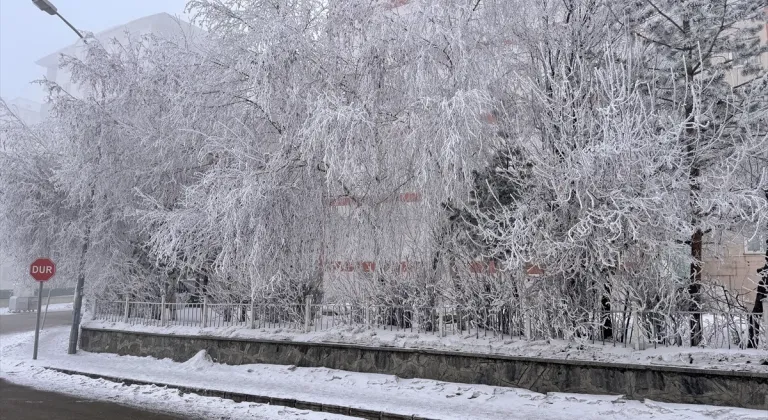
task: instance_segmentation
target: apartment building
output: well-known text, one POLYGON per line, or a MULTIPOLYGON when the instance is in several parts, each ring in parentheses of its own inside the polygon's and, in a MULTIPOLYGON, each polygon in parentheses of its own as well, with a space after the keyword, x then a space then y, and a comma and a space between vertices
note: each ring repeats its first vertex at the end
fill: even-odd
POLYGON ((14 99, 6 101, 6 103, 10 110, 23 122, 28 125, 33 125, 38 123, 42 120, 42 116, 40 112, 41 108, 41 103, 24 98, 18 97, 14 99))
MULTIPOLYGON (((160 13, 140 18, 97 33, 93 36, 109 49, 114 41, 123 44, 130 38, 137 39, 142 36, 152 34, 168 39, 182 39, 192 41, 204 34, 203 30, 172 16, 167 13, 160 13)), ((70 73, 65 69, 59 68, 61 55, 82 57, 84 53, 84 45, 82 40, 69 46, 38 59, 35 63, 45 69, 45 75, 48 80, 56 82, 66 91, 75 96, 82 95, 81 88, 73 84, 70 73)), ((48 106, 44 104, 41 111, 43 119, 47 116, 48 106)))
MULTIPOLYGON (((766 264, 766 241, 768 234, 766 225, 743 229, 743 232, 735 233, 730 232, 713 234, 707 246, 704 255, 702 273, 705 279, 718 283, 738 297, 742 303, 750 308, 754 301, 758 282, 761 278, 757 271, 766 264)), ((748 82, 753 76, 744 75, 739 66, 727 76, 728 83, 735 86, 748 82)), ((752 59, 768 70, 768 52, 752 59)), ((762 44, 768 43, 768 24, 763 24, 764 28, 758 33, 762 44)))
POLYGON ((766 240, 766 229, 761 229, 753 236, 749 233, 725 233, 714 235, 705 251, 702 272, 705 280, 713 281, 728 290, 732 296, 736 296, 741 303, 749 307, 754 301, 757 285, 760 279, 757 270, 766 264, 765 254, 766 240))

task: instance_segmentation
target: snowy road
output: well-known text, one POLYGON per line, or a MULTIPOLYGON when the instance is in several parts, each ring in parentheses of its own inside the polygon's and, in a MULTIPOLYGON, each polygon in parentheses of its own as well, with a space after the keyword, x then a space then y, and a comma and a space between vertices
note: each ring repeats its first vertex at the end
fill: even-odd
POLYGON ((134 409, 126 406, 72 397, 56 393, 42 391, 27 387, 15 385, 0 379, 0 407, 2 407, 2 418, 21 420, 54 419, 61 420, 107 419, 116 420, 171 420, 182 418, 173 416, 134 409))
MULTIPOLYGON (((36 322, 36 312, 21 313, 0 315, 0 334, 7 334, 34 330, 36 322)), ((72 311, 57 311, 46 313, 44 328, 71 325, 72 319, 72 311)))

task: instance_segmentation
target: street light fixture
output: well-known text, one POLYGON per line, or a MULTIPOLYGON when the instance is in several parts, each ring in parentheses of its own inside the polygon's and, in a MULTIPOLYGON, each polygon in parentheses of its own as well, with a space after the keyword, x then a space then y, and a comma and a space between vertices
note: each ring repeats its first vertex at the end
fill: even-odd
POLYGON ((47 0, 32 0, 35 5, 41 10, 51 15, 55 15, 57 14, 57 10, 55 6, 47 0))
POLYGON ((72 25, 62 16, 58 12, 56 7, 48 0, 31 0, 40 10, 49 14, 50 15, 56 15, 65 23, 82 39, 85 37, 72 25))

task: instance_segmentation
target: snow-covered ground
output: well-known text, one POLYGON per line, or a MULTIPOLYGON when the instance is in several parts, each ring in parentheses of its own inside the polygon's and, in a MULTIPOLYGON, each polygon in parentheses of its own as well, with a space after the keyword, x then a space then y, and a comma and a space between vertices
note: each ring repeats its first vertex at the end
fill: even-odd
POLYGON ((373 346, 447 350, 476 353, 556 359, 565 359, 699 368, 744 371, 768 372, 768 351, 756 349, 718 349, 682 347, 653 347, 637 351, 620 343, 613 344, 587 341, 579 343, 562 340, 542 340, 534 341, 486 336, 448 335, 442 338, 437 335, 402 331, 392 331, 381 329, 371 330, 358 327, 338 327, 331 330, 303 333, 292 330, 268 329, 249 329, 240 327, 220 328, 207 328, 178 326, 160 327, 98 321, 88 321, 85 325, 91 328, 101 328, 183 335, 198 335, 235 338, 254 338, 309 342, 341 343, 373 346))
MULTIPOLYGON (((70 327, 57 327, 42 332, 39 357, 37 361, 31 361, 33 332, 28 332, 10 335, 0 335, 0 378, 21 385, 83 398, 108 401, 152 411, 170 412, 183 415, 187 418, 228 419, 274 419, 333 420, 351 419, 351 417, 252 403, 237 403, 233 401, 214 397, 205 397, 193 394, 181 394, 176 389, 146 385, 124 385, 108 381, 76 375, 68 375, 47 369, 43 366, 61 365, 80 370, 86 365, 94 363, 98 366, 104 363, 99 356, 82 352, 74 356, 66 356, 66 338, 70 327)), ((152 364, 130 363, 136 368, 152 368, 152 364)))
MULTIPOLYGON (((73 303, 57 303, 55 304, 50 304, 48 307, 48 312, 71 311, 73 307, 73 303)), ((0 308, 0 315, 11 315, 17 312, 10 312, 8 307, 0 308)), ((46 309, 45 301, 42 306, 42 312, 45 313, 46 309)))
POLYGON ((104 399, 114 399, 123 403, 175 409, 208 417, 217 417, 223 413, 234 418, 259 418, 342 418, 322 413, 317 413, 244 403, 236 404, 225 400, 188 395, 180 396, 175 391, 154 387, 127 386, 46 371, 41 367, 48 366, 119 377, 204 388, 257 394, 266 396, 357 407, 374 410, 444 419, 640 419, 679 420, 686 419, 751 420, 766 420, 766 413, 762 411, 723 407, 672 404, 649 401, 631 401, 615 396, 600 396, 554 393, 542 394, 521 389, 452 383, 420 379, 401 379, 390 375, 357 373, 321 368, 302 368, 274 365, 250 365, 230 366, 213 363, 202 352, 184 363, 148 358, 81 352, 73 356, 65 355, 68 328, 53 328, 43 333, 40 360, 30 361, 32 333, 0 337, 0 378, 45 389, 104 399))

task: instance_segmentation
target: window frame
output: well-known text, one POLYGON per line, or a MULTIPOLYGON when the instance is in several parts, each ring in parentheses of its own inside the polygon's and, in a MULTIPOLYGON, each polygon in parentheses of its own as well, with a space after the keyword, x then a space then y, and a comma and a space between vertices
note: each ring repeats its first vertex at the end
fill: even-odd
POLYGON ((749 247, 752 242, 749 237, 744 239, 744 255, 764 255, 766 252, 766 233, 762 232, 758 232, 755 236, 755 239, 757 239, 757 243, 760 243, 760 249, 756 250, 751 250, 749 247))

